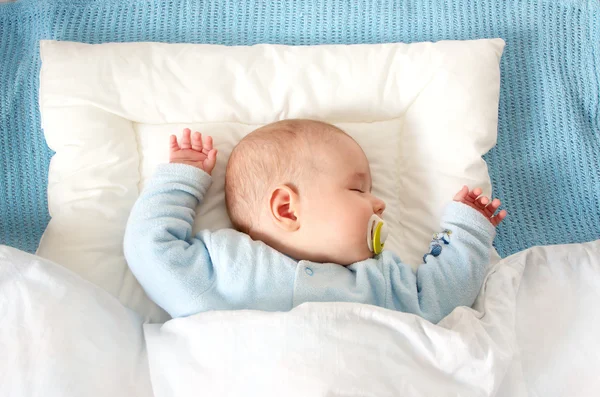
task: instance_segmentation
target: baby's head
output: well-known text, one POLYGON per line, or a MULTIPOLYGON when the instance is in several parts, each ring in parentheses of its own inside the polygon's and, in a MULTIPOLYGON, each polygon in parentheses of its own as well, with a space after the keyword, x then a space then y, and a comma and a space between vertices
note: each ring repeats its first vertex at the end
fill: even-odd
POLYGON ((335 126, 322 122, 298 119, 279 121, 260 128, 247 135, 234 149, 227 165, 225 186, 227 207, 230 218, 237 229, 295 259, 317 262, 329 262, 346 265, 366 259, 372 256, 367 243, 367 225, 372 214, 382 215, 386 203, 371 194, 371 175, 368 161, 361 147, 346 133, 335 126))

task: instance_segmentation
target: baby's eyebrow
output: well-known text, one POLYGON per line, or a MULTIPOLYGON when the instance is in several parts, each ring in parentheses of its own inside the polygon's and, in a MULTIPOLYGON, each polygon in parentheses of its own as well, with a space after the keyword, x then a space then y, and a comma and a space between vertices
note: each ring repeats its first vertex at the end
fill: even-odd
MULTIPOLYGON (((369 180, 370 180, 369 176, 367 173, 363 172, 355 172, 352 177, 352 180, 358 180, 362 182, 369 180)), ((372 189, 372 181, 370 181, 369 190, 371 193, 372 189)))
POLYGON ((363 172, 354 172, 352 176, 353 181, 354 180, 358 180, 362 181, 366 180, 367 175, 363 172))

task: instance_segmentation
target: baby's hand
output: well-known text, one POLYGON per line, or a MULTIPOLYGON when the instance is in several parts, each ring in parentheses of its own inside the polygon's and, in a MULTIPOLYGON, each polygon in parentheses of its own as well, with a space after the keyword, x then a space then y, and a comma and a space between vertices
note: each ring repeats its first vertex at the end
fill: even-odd
POLYGON ((193 166, 203 170, 210 175, 216 163, 217 149, 213 149, 213 141, 211 136, 205 136, 203 140, 201 133, 197 132, 190 136, 191 130, 185 127, 182 136, 180 145, 175 135, 170 135, 170 154, 169 163, 180 163, 193 166))
POLYGON ((473 208, 488 218, 492 225, 497 226, 507 215, 507 210, 501 210, 495 217, 494 214, 501 204, 500 200, 496 198, 490 204, 489 198, 483 196, 479 197, 482 193, 482 188, 476 188, 469 192, 468 186, 464 186, 455 196, 453 200, 467 205, 473 208))

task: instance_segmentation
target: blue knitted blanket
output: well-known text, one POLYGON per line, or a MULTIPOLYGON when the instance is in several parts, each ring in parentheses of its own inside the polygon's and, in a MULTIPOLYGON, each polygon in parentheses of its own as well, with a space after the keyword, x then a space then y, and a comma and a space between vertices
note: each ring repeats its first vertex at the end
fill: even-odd
POLYGON ((501 37, 507 44, 501 63, 501 86, 498 145, 484 157, 489 165, 495 195, 501 198, 510 217, 500 226, 495 244, 500 254, 504 256, 534 245, 590 241, 600 238, 600 2, 596 0, 547 0, 525 1, 503 0, 318 0, 305 1, 229 0, 196 1, 186 0, 22 0, 0 6, 0 242, 31 252, 35 250, 49 218, 46 193, 49 161, 52 154, 43 137, 37 100, 40 62, 38 39, 68 40, 92 43, 136 41, 180 42, 243 45, 259 43, 278 43, 291 45, 428 41, 501 37))

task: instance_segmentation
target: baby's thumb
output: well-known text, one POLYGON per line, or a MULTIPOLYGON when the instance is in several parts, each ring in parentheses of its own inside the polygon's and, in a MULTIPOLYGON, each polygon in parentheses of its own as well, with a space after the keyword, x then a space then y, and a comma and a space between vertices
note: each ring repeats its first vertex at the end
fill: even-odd
POLYGON ((216 164, 217 150, 218 149, 213 149, 211 150, 210 150, 207 157, 208 157, 208 162, 212 165, 216 164))
POLYGON ((465 185, 464 185, 459 192, 457 192, 453 199, 455 201, 463 201, 468 193, 468 187, 465 185))

